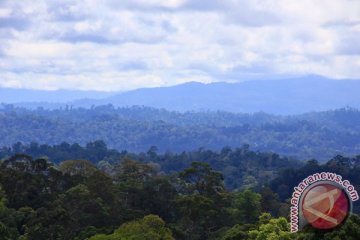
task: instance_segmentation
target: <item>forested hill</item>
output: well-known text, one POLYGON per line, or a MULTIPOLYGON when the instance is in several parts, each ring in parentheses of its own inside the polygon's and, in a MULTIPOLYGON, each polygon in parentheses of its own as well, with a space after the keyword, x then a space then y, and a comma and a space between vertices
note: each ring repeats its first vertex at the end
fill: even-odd
POLYGON ((322 160, 328 159, 338 154, 352 155, 360 153, 360 114, 358 110, 349 108, 317 113, 312 113, 288 117, 271 115, 263 113, 247 114, 236 114, 225 112, 193 112, 181 113, 143 107, 115 108, 110 105, 97 107, 90 109, 70 109, 46 110, 42 109, 30 110, 15 108, 10 105, 2 105, 0 112, 0 146, 10 146, 17 142, 29 143, 34 142, 52 144, 57 144, 64 142, 84 144, 96 140, 102 140, 110 147, 119 150, 127 150, 133 152, 147 151, 151 146, 157 146, 160 152, 170 151, 179 152, 203 148, 214 150, 218 150, 225 146, 236 147, 249 144, 252 150, 271 151, 301 159, 309 159, 314 158, 322 160))
MULTIPOLYGON (((71 240, 150 239, 154 240, 167 239, 171 240, 178 239, 200 240, 269 239, 298 240, 340 239, 359 240, 360 214, 359 201, 354 202, 353 212, 346 222, 338 226, 332 231, 322 231, 307 227, 295 234, 290 232, 289 219, 290 206, 289 201, 294 188, 304 177, 317 172, 329 172, 335 171, 354 184, 355 189, 359 189, 360 177, 358 173, 360 157, 348 158, 339 156, 321 165, 314 160, 296 166, 296 161, 290 161, 275 154, 253 152, 245 146, 238 149, 225 148, 220 152, 200 151, 169 155, 157 155, 153 148, 145 154, 131 154, 121 153, 122 157, 116 161, 109 162, 105 159, 99 162, 98 167, 86 159, 76 160, 66 160, 55 166, 51 158, 37 158, 24 154, 18 154, 0 159, 0 239, 13 240, 50 240, 54 239, 71 240), (280 238, 265 238, 276 235, 280 238), (169 173, 169 167, 176 170, 169 173)), ((36 156, 48 149, 49 155, 62 159, 92 156, 112 158, 114 151, 103 152, 105 145, 99 143, 88 143, 85 149, 76 145, 42 146, 25 148, 36 156)))
POLYGON ((77 144, 72 144, 64 143, 57 145, 41 145, 34 143, 27 145, 23 145, 19 143, 10 148, 0 148, 0 161, 19 154, 23 154, 37 158, 47 159, 60 166, 64 161, 73 160, 87 160, 99 168, 104 170, 109 173, 115 171, 114 166, 120 161, 128 159, 149 163, 161 172, 170 174, 184 169, 196 161, 205 162, 217 170, 223 173, 225 177, 225 185, 230 189, 236 189, 242 187, 252 187, 258 184, 263 184, 270 179, 273 179, 281 169, 293 167, 297 168, 305 164, 299 161, 280 156, 274 153, 253 152, 247 145, 234 149, 225 146, 220 152, 203 149, 179 153, 173 153, 169 152, 162 154, 157 152, 156 147, 152 147, 146 152, 136 154, 125 151, 118 151, 110 149, 101 141, 87 143, 84 147, 77 144))

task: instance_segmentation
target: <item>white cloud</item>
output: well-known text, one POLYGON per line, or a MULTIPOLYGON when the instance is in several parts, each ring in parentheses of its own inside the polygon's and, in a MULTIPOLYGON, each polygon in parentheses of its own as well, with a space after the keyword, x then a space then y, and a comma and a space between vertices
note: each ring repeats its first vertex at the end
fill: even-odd
POLYGON ((253 1, 239 0, 171 0, 167 1, 155 0, 118 1, 110 0, 100 2, 92 0, 77 1, 73 0, 61 1, 4 1, 0 2, 0 86, 53 89, 59 88, 111 90, 123 90, 145 87, 171 85, 189 81, 211 82, 216 81, 241 81, 245 78, 264 78, 284 74, 289 75, 317 74, 335 78, 360 78, 360 13, 360 2, 352 0, 315 1, 311 0, 257 0, 253 1))
POLYGON ((0 8, 0 17, 2 18, 11 16, 12 10, 8 8, 0 8))

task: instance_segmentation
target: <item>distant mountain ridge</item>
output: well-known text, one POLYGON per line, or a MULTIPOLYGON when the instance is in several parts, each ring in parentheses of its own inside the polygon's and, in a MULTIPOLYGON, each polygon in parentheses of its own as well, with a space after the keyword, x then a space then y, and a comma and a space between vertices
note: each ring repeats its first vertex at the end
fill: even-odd
POLYGON ((0 88, 0 103, 5 103, 9 104, 18 103, 30 103, 36 105, 42 105, 61 104, 66 103, 83 98, 89 98, 94 99, 105 98, 113 95, 113 93, 97 91, 68 90, 40 90, 28 89, 6 88, 0 88))
MULTIPOLYGON (((76 99, 70 99, 65 103, 76 107, 87 107, 110 104, 121 107, 132 106, 146 106, 178 111, 215 111, 219 110, 233 112, 244 112, 251 113, 261 111, 274 114, 299 114, 314 111, 322 111, 339 108, 348 107, 360 108, 360 80, 332 80, 317 76, 309 76, 295 79, 277 80, 256 80, 237 83, 226 83, 222 82, 207 84, 192 82, 170 87, 144 88, 121 93, 107 93, 107 96, 94 99, 88 95, 85 99, 80 96, 76 99)), ((25 101, 21 101, 24 103, 16 105, 27 107, 45 106, 50 108, 59 107, 59 104, 30 103, 25 101)))
POLYGON ((312 111, 320 111, 348 106, 358 108, 360 107, 360 81, 343 80, 341 81, 330 80, 317 77, 310 77, 308 78, 296 79, 292 80, 252 81, 237 83, 219 83, 207 84, 191 83, 165 88, 140 89, 116 95, 103 100, 98 100, 100 104, 111 103, 117 106, 122 106, 141 105, 180 111, 219 110, 234 112, 256 112, 261 111, 278 114, 297 114, 312 111))

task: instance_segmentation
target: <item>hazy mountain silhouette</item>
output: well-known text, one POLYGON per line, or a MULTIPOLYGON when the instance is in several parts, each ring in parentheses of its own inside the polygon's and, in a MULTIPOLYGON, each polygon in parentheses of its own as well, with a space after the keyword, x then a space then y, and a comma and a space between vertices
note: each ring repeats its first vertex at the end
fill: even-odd
POLYGON ((220 83, 204 84, 192 82, 172 87, 168 87, 144 89, 140 89, 123 93, 98 101, 97 104, 105 104, 110 103, 116 106, 122 106, 141 105, 180 111, 205 110, 221 110, 235 112, 254 112, 261 111, 279 114, 295 114, 313 111, 319 111, 349 106, 351 107, 360 108, 360 81, 350 80, 331 80, 315 76, 289 80, 273 80, 251 81, 236 83, 220 83))
MULTIPOLYGON (((297 114, 312 111, 320 111, 350 106, 348 107, 360 108, 360 81, 354 80, 332 80, 316 76, 303 77, 303 78, 280 80, 258 80, 235 83, 220 83, 204 84, 192 82, 170 87, 146 88, 120 93, 104 93, 98 92, 64 91, 66 90, 48 92, 44 91, 17 90, 21 100, 22 104, 16 104, 21 106, 30 107, 43 106, 51 108, 61 106, 59 103, 85 107, 96 105, 112 104, 116 106, 127 106, 140 105, 179 111, 195 111, 220 110, 234 112, 256 112, 261 111, 278 114, 297 114)), ((7 97, 2 94, 8 90, 1 89, 0 92, 0 102, 16 102, 16 95, 10 94, 10 101, 5 100, 7 97)))
POLYGON ((95 99, 104 98, 109 96, 113 94, 113 93, 94 91, 67 90, 52 90, 54 91, 46 90, 19 89, 13 88, 0 88, 0 102, 7 103, 32 103, 35 105, 40 105, 48 103, 59 103, 57 104, 66 103, 83 98, 88 98, 95 99))

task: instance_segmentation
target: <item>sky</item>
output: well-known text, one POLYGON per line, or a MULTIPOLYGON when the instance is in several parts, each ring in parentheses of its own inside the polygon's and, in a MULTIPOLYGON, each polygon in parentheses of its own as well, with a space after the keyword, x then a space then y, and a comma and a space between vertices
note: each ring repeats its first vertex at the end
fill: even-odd
POLYGON ((222 81, 233 82, 256 79, 266 79, 307 75, 314 74, 336 79, 360 79, 360 0, 145 0, 61 0, 0 0, 0 87, 39 89, 71 89, 113 91, 121 91, 145 87, 169 86, 191 81, 207 83, 222 81))

